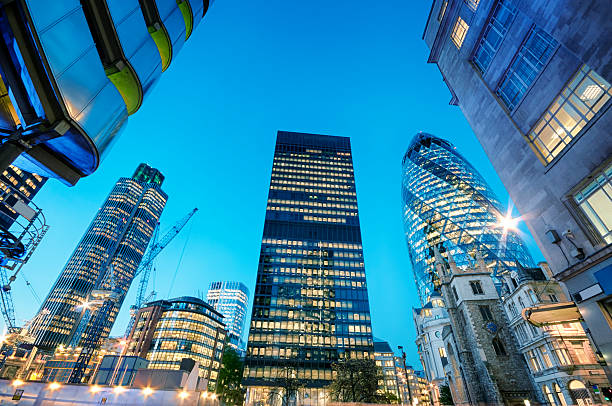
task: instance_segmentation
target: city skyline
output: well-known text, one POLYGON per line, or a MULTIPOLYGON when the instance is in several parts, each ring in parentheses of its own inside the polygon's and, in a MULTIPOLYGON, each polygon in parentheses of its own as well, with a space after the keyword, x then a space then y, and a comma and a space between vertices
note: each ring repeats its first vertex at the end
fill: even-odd
MULTIPOLYGON (((415 86, 412 80, 399 81, 400 89, 390 90, 390 83, 410 74, 404 71, 412 58, 417 59, 426 54, 424 46, 408 44, 416 54, 407 59, 393 59, 386 48, 384 56, 398 65, 392 79, 385 80, 378 94, 378 80, 364 83, 359 87, 364 99, 374 97, 374 102, 349 103, 340 110, 338 106, 356 96, 352 92, 323 101, 330 93, 324 87, 340 77, 332 68, 324 84, 317 84, 315 93, 301 86, 295 89, 295 99, 306 98, 300 105, 306 109, 302 113, 286 112, 280 103, 270 106, 272 99, 266 99, 267 112, 263 121, 257 117, 262 107, 254 106, 251 113, 220 97, 222 86, 237 86, 248 79, 244 75, 233 79, 221 70, 238 61, 228 57, 222 46, 203 41, 209 52, 197 70, 210 69, 220 77, 220 85, 196 84, 206 99, 198 102, 209 121, 217 114, 223 117, 211 125, 204 122, 202 131, 217 136, 201 142, 198 154, 170 143, 167 148, 160 148, 168 134, 155 134, 158 127, 167 130, 173 128, 164 117, 164 106, 143 105, 141 114, 134 116, 130 127, 125 131, 132 136, 119 139, 98 172, 70 190, 57 182, 48 182, 34 201, 45 210, 51 226, 49 234, 24 271, 40 296, 44 296, 92 215, 102 202, 103 197, 117 175, 141 161, 159 168, 166 176, 165 186, 171 198, 162 221, 162 228, 194 205, 207 210, 158 259, 157 282, 163 296, 172 279, 186 240, 188 245, 171 297, 204 289, 214 278, 215 270, 226 265, 227 279, 241 280, 253 291, 270 168, 268 152, 277 129, 292 129, 349 136, 353 142, 366 264, 369 270, 369 291, 375 335, 388 338, 394 348, 398 345, 414 349, 410 307, 418 305, 410 276, 411 272, 402 231, 401 211, 398 206, 401 159, 412 135, 420 129, 452 138, 478 167, 507 205, 507 196, 459 111, 446 103, 450 96, 434 67, 424 65, 412 68, 432 79, 432 85, 419 90, 438 109, 443 109, 448 116, 447 123, 434 122, 432 112, 425 113, 409 102, 405 91, 415 86), (390 111, 359 116, 375 103, 388 97, 398 105, 390 111), (395 321, 378 310, 388 306, 406 310, 399 315, 408 322, 395 333, 395 321), (168 154, 178 156, 187 155, 178 165, 165 161, 168 154), (376 132, 387 133, 384 145, 375 144, 376 132), (246 114, 246 126, 233 125, 239 114, 246 114), (241 192, 235 195, 224 183, 240 184, 241 192), (227 153, 237 143, 241 149, 232 160, 227 153), (187 188, 194 182, 200 182, 201 192, 187 188), (391 116, 395 122, 391 125, 378 126, 391 116), (240 237, 229 234, 240 227, 244 231, 240 237), (230 218, 229 212, 240 213, 239 218, 230 218), (315 100, 323 103, 313 110, 315 100), (228 196, 224 202, 214 196, 228 196), (223 64, 222 68, 213 66, 212 62, 223 64), (233 247, 245 247, 238 252, 233 247), (416 111, 407 116, 406 110, 416 111), (215 107, 220 101, 223 108, 215 107)), ((167 72, 168 77, 151 92, 151 99, 163 100, 166 94, 175 101, 185 93, 179 89, 187 83, 179 77, 192 68, 190 59, 202 50, 197 39, 184 46, 183 54, 167 72)), ((401 17, 411 13, 415 14, 418 27, 407 27, 402 36, 405 42, 420 34, 427 5, 414 11, 399 2, 389 2, 378 6, 374 18, 380 18, 396 6, 401 11, 392 19, 389 33, 399 28, 401 17)), ((203 39, 223 29, 230 18, 239 19, 245 15, 231 16, 231 8, 219 1, 211 11, 211 19, 193 34, 203 39)), ((14 288, 18 318, 32 318, 36 307, 24 282, 19 278, 14 288)), ((268 84, 274 84, 273 74, 267 74, 263 80, 253 82, 247 88, 248 97, 253 98, 268 84)), ((280 7, 272 17, 288 12, 286 6, 273 2, 255 15, 280 7)), ((119 335, 127 323, 127 309, 123 308, 117 324, 121 327, 113 332, 119 335)), ((238 37, 250 37, 243 30, 227 38, 236 47, 238 37)), ((316 65, 310 64, 290 74, 303 76, 316 65)), ((335 47, 323 46, 323 33, 315 39, 324 51, 331 52, 335 47)), ((387 70, 377 65, 368 73, 378 77, 387 70)), ((302 40, 303 31, 291 30, 291 40, 302 40)), ((194 124, 179 123, 179 132, 195 129, 194 124)), ((409 362, 418 366, 415 351, 409 351, 409 362)), ((256 39, 260 40, 273 31, 259 32, 255 29, 256 39)), ((306 10, 299 8, 289 13, 290 19, 297 19, 297 14, 306 10)), ((542 259, 532 242, 530 246, 534 258, 542 259)), ((346 12, 345 7, 336 6, 331 13, 346 12)), ((244 27, 254 31, 254 23, 249 19, 244 27)), ((316 16, 323 26, 329 17, 316 16)), ((196 114, 192 107, 187 106, 185 114, 196 114)), ((288 42, 277 42, 275 47, 286 47, 288 42)), ((280 92, 277 84, 272 95, 286 94, 280 92)), ((359 21, 366 17, 357 13, 354 17, 359 21)), ((281 29, 276 21, 271 30, 281 29)), ((233 25, 242 26, 237 20, 231 20, 233 25)), ((372 49, 374 44, 361 37, 372 49)), ((256 63, 259 72, 265 67, 256 63)), ((350 44, 354 50, 360 42, 350 44)))

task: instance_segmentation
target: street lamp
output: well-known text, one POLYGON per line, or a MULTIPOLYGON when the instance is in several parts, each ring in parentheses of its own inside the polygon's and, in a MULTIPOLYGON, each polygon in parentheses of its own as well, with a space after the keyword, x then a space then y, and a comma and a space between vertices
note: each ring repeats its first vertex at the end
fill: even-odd
POLYGON ((398 346, 398 348, 401 352, 402 356, 404 370, 405 372, 405 376, 407 384, 409 399, 409 403, 413 405, 413 400, 411 391, 410 382, 407 370, 406 363, 406 354, 403 349, 403 346, 398 346))

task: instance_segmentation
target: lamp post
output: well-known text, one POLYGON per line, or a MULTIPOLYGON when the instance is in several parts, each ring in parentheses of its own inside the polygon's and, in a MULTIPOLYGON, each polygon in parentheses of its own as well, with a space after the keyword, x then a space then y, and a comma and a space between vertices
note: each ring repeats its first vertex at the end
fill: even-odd
POLYGON ((409 402, 411 406, 413 403, 412 393, 411 392, 410 381, 407 370, 406 363, 406 354, 403 349, 403 346, 398 346, 399 351, 400 350, 402 355, 403 365, 405 373, 406 382, 408 390, 409 402))

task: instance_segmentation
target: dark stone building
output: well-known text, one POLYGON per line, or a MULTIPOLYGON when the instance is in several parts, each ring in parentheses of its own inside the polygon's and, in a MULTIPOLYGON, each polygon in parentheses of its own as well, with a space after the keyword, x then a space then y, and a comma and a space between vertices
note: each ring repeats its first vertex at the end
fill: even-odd
MULTIPOLYGON (((470 124, 551 267, 555 278, 567 286, 594 344, 600 363, 604 364, 609 380, 612 357, 612 146, 610 134, 612 123, 611 107, 612 57, 612 3, 608 0, 550 2, 542 0, 434 0, 427 22, 423 38, 431 50, 428 61, 437 65, 452 95, 451 104, 458 105, 470 124)), ((560 313, 552 310, 538 313, 539 322, 559 323, 564 321, 560 313)))
POLYGON ((447 306, 452 334, 448 330, 444 333, 446 350, 451 357, 451 363, 446 365, 447 378, 455 404, 476 405, 509 405, 524 406, 528 400, 532 404, 543 403, 539 394, 534 389, 527 365, 521 354, 501 305, 499 294, 484 260, 479 255, 474 265, 457 267, 451 254, 446 262, 441 255, 436 255, 436 265, 440 278, 442 295, 447 306))

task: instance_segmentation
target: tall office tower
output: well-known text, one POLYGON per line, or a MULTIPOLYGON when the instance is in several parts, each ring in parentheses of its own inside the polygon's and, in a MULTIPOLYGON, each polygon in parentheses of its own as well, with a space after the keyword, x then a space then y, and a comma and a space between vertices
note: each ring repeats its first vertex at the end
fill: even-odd
POLYGON ((52 350, 59 345, 67 345, 72 342, 77 344, 88 320, 89 311, 81 304, 88 301, 91 292, 95 289, 111 289, 110 280, 107 276, 112 272, 116 291, 120 293, 110 313, 110 321, 102 335, 102 340, 107 337, 117 314, 131 283, 166 203, 168 196, 160 189, 164 178, 159 171, 142 163, 131 178, 120 178, 101 207, 62 271, 36 316, 29 332, 35 339, 35 345, 44 350, 52 350))
POLYGON ((525 221, 557 280, 565 284, 577 306, 574 312, 566 311, 572 303, 562 303, 546 312, 538 312, 537 324, 544 322, 564 324, 579 311, 598 348, 597 354, 612 382, 612 209, 612 152, 610 140, 612 121, 612 25, 609 17, 612 13, 612 3, 608 0, 591 0, 587 2, 565 2, 563 7, 547 0, 515 1, 433 0, 423 37, 431 51, 427 61, 437 65, 452 96, 451 103, 460 108, 520 212, 529 216, 525 221))
POLYGON ((350 142, 350 138, 287 132, 278 132, 272 171, 245 364, 244 384, 247 388, 247 405, 256 404, 282 392, 281 386, 288 376, 299 379, 302 385, 296 401, 301 405, 322 405, 325 401, 325 388, 332 380, 332 363, 343 358, 373 358, 373 344, 350 142))
POLYGON ((16 166, 42 176, 58 178, 70 185, 96 170, 105 151, 126 125, 129 116, 137 112, 153 86, 177 58, 178 53, 205 16, 213 0, 91 0, 73 1, 18 0, 0 3, 0 125, 0 174, 14 160, 16 166))
POLYGON ((16 167, 11 165, 4 171, 0 177, 0 227, 8 230, 18 217, 19 215, 14 206, 24 203, 28 204, 34 197, 47 180, 47 179, 35 174, 24 171, 16 167))
POLYGON ((240 352, 244 350, 244 344, 242 340, 248 304, 249 290, 243 283, 234 281, 217 281, 210 283, 206 298, 209 305, 224 316, 223 322, 226 326, 229 346, 240 352))
POLYGON ((442 253, 451 252, 459 266, 468 264, 477 250, 481 251, 492 274, 497 275, 515 270, 517 261, 523 266, 534 267, 533 261, 522 240, 514 230, 498 225, 506 216, 506 211, 482 177, 471 164, 457 152, 455 147, 447 141, 425 133, 419 133, 413 138, 403 159, 402 196, 405 233, 418 292, 422 305, 426 305, 440 283, 434 267, 434 246, 442 253))

